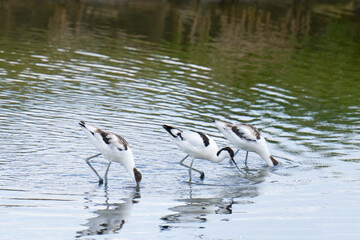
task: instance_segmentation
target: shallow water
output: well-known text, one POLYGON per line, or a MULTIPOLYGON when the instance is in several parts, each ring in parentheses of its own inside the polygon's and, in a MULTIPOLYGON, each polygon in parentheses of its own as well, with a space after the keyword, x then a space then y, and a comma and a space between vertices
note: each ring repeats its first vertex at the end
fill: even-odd
MULTIPOLYGON (((0 239, 205 239, 348 239, 360 238, 359 198, 360 194, 359 159, 360 139, 360 109, 359 2, 352 1, 335 4, 320 1, 315 3, 284 1, 280 3, 261 2, 185 1, 113 1, 1 1, 0 7, 0 239), (203 131, 214 137, 221 147, 229 144, 211 123, 211 117, 231 122, 244 122, 257 126, 267 139, 272 153, 282 164, 270 169, 256 154, 250 153, 246 175, 240 175, 227 160, 217 164, 202 160, 195 161, 195 166, 206 173, 203 182, 196 175, 192 183, 188 183, 188 171, 177 164, 185 155, 173 145, 161 125, 166 124, 203 131), (138 191, 121 165, 111 164, 108 187, 98 186, 96 177, 83 159, 97 153, 77 124, 81 119, 104 129, 118 133, 127 139, 133 149, 137 166, 143 175, 142 188, 138 191)), ((94 166, 102 172, 106 169, 106 161, 99 157, 94 166)), ((245 154, 242 150, 235 158, 242 168, 245 154)))

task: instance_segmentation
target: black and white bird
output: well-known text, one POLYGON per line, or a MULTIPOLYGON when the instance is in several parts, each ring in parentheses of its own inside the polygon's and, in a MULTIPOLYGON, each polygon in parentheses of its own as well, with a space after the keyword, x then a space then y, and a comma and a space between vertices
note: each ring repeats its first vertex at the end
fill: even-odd
POLYGON ((167 131, 171 138, 174 143, 182 150, 187 154, 179 163, 183 166, 187 167, 189 170, 190 182, 191 180, 191 169, 199 173, 202 180, 205 177, 204 172, 199 170, 192 167, 194 159, 205 159, 217 163, 221 162, 224 158, 230 158, 233 162, 239 171, 241 171, 236 164, 233 158, 234 154, 233 150, 229 147, 225 147, 219 150, 217 144, 212 138, 205 134, 201 132, 197 131, 183 130, 166 125, 163 125, 163 128, 167 131), (192 159, 190 166, 183 164, 184 160, 190 156, 192 159))
POLYGON ((131 177, 136 183, 138 188, 142 177, 141 173, 137 169, 135 165, 134 160, 133 153, 127 141, 121 136, 111 132, 104 131, 90 124, 80 121, 79 124, 85 132, 89 139, 100 152, 100 153, 85 159, 86 162, 99 178, 99 182, 101 185, 105 179, 105 186, 107 183, 107 177, 110 166, 112 162, 117 162, 124 166, 127 171, 131 177), (104 180, 97 172, 90 162, 91 159, 99 156, 102 154, 109 162, 104 176, 104 180))
POLYGON ((266 141, 258 129, 253 126, 245 124, 234 124, 226 123, 215 119, 211 119, 215 125, 224 136, 238 149, 242 149, 246 151, 245 165, 247 165, 248 152, 254 152, 258 154, 269 166, 274 166, 278 165, 278 161, 270 154, 266 141))

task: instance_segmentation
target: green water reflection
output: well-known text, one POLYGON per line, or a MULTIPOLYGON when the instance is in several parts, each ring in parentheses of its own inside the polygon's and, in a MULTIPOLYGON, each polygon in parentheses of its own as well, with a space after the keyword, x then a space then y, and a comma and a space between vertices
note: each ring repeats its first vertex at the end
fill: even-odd
MULTIPOLYGON (((112 1, 104 3, 100 1, 2 1, 0 7, 0 22, 3 68, 11 78, 28 67, 26 63, 30 63, 29 54, 40 54, 48 57, 50 61, 59 58, 58 48, 73 50, 80 49, 110 56, 120 56, 124 53, 123 46, 139 48, 176 58, 210 68, 212 81, 217 81, 237 89, 246 89, 259 83, 274 85, 291 91, 300 99, 305 95, 320 101, 325 109, 329 109, 331 115, 335 115, 333 104, 337 110, 348 111, 346 107, 355 105, 358 99, 359 77, 359 3, 355 1, 346 1, 336 4, 317 2, 299 2, 285 1, 273 3, 263 2, 247 2, 235 1, 235 3, 198 1, 168 1, 164 2, 150 1, 112 1), (131 41, 126 38, 129 34, 131 41)), ((67 61, 73 55, 69 54, 61 54, 62 60, 67 61)), ((140 71, 140 77, 144 77, 153 72, 140 71)), ((319 110, 308 105, 310 111, 319 110)))
MULTIPOLYGON (((285 121, 292 126, 310 127, 316 131, 358 133, 359 129, 350 127, 359 125, 360 53, 360 24, 359 3, 355 1, 344 1, 335 4, 319 1, 242 2, 210 1, 54 1, 1 1, 0 6, 0 75, 3 80, 0 85, 4 91, 1 97, 5 99, 32 99, 37 94, 49 95, 57 93, 50 90, 56 78, 59 92, 75 89, 86 79, 97 82, 104 79, 111 85, 103 91, 105 95, 114 94, 111 88, 116 89, 116 83, 138 79, 153 88, 153 95, 157 91, 152 79, 161 79, 163 84, 170 84, 174 79, 197 91, 183 98, 194 104, 187 106, 188 110, 198 110, 204 114, 198 117, 206 122, 206 111, 223 116, 228 119, 243 120, 239 115, 252 121, 262 119, 262 125, 276 126, 276 121, 285 121), (213 109, 198 109, 198 105, 219 107, 213 109), (116 78, 110 71, 123 72, 116 78), (216 93, 220 96, 209 96, 209 92, 216 93)), ((285 126, 281 126, 285 132, 291 131, 285 126)), ((146 90, 151 92, 151 87, 146 90)))

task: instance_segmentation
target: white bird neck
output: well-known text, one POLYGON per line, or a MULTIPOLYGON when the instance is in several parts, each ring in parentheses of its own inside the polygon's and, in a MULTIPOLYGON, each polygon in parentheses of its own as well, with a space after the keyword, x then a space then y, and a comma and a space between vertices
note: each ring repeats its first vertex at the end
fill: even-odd
POLYGON ((126 170, 134 181, 136 181, 134 170, 133 170, 135 167, 134 159, 132 150, 130 149, 129 149, 123 153, 125 153, 126 160, 124 159, 117 161, 117 159, 113 159, 114 162, 118 162, 121 163, 126 170))
POLYGON ((274 166, 273 160, 271 159, 272 157, 269 151, 267 150, 269 149, 265 149, 264 151, 258 153, 261 158, 270 166, 274 166))
POLYGON ((128 161, 123 164, 124 167, 127 171, 133 180, 136 182, 135 174, 134 171, 135 165, 133 161, 128 161))

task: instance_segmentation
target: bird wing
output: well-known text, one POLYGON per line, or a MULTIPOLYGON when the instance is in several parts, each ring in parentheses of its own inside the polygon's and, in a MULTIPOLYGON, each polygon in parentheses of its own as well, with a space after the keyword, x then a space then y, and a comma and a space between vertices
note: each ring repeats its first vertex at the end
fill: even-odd
POLYGON ((184 130, 183 130, 166 125, 163 125, 164 129, 169 133, 173 140, 175 144, 177 144, 184 151, 193 156, 194 156, 194 154, 199 157, 203 157, 204 152, 207 153, 217 149, 217 146, 213 139, 201 132, 196 131, 184 130))
POLYGON ((261 138, 261 134, 258 129, 250 125, 242 124, 236 124, 231 127, 231 131, 236 134, 236 135, 242 139, 249 141, 256 141, 260 139, 261 138))
POLYGON ((116 134, 111 132, 107 132, 100 129, 90 124, 89 124, 82 121, 78 124, 84 128, 88 134, 88 135, 95 145, 103 149, 106 145, 113 149, 117 149, 121 151, 126 150, 128 150, 129 146, 129 145, 125 139, 119 135, 116 134))
POLYGON ((193 131, 186 130, 181 133, 181 137, 183 142, 187 144, 196 148, 206 148, 210 143, 210 138, 205 134, 201 132, 193 131))
POLYGON ((96 135, 99 141, 100 140, 104 142, 105 144, 109 145, 110 148, 115 148, 121 151, 128 150, 129 146, 128 142, 122 137, 119 135, 111 132, 107 132, 100 129, 97 129, 95 133, 95 137, 96 135), (101 136, 101 140, 100 138, 101 136))

